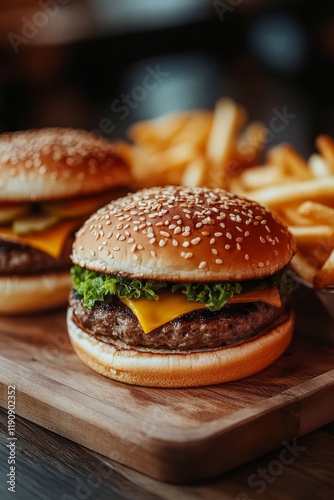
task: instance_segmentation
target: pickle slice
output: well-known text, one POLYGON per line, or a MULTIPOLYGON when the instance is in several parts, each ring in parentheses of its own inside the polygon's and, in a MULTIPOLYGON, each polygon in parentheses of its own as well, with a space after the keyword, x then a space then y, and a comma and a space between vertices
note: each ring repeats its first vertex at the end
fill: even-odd
POLYGON ((33 215, 17 219, 13 223, 12 227, 14 234, 20 236, 27 235, 33 233, 37 233, 42 231, 52 226, 58 222, 59 218, 55 216, 41 215, 33 215))
POLYGON ((9 222, 11 222, 17 218, 22 216, 26 214, 30 211, 31 205, 29 204, 22 204, 10 203, 6 204, 4 203, 0 203, 0 224, 5 224, 9 222))

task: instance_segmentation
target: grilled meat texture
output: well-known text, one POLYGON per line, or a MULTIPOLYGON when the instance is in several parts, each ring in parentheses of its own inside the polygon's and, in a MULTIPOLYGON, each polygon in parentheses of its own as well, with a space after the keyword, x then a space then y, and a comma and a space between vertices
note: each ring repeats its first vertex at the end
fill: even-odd
POLYGON ((96 303, 92 309, 85 307, 81 298, 73 289, 70 295, 70 305, 73 310, 73 320, 80 328, 97 337, 109 337, 115 340, 119 340, 132 347, 142 347, 178 350, 193 350, 236 345, 262 334, 269 330, 272 325, 283 322, 287 314, 287 301, 283 298, 281 308, 277 308, 267 303, 258 302, 227 305, 217 312, 212 312, 206 308, 189 313, 167 323, 147 334, 143 332, 137 318, 125 304, 116 298, 103 302, 96 303))
POLYGON ((0 276, 17 275, 33 275, 50 272, 55 272, 70 269, 71 265, 70 255, 72 246, 74 239, 73 235, 65 244, 61 255, 59 258, 55 258, 37 249, 24 245, 4 240, 0 240, 0 276))

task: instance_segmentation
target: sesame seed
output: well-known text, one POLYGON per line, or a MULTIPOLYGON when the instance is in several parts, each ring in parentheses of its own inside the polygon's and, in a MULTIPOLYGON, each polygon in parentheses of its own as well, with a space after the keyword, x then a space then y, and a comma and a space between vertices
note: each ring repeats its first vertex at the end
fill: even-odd
POLYGON ((184 241, 182 244, 183 247, 189 247, 190 244, 189 241, 184 241))
POLYGON ((227 238, 231 240, 232 238, 232 236, 230 232, 227 232, 226 235, 227 238))
POLYGON ((159 244, 160 247, 162 247, 166 245, 166 240, 162 239, 160 239, 159 244))
POLYGON ((216 240, 214 239, 216 238, 211 238, 209 243, 212 244, 214 244, 216 240))
POLYGON ((113 249, 115 251, 119 251, 120 249, 120 247, 118 246, 114 246, 113 249))
POLYGON ((258 264, 257 264, 259 268, 260 268, 264 267, 264 263, 262 262, 258 262, 258 264))
POLYGON ((155 243, 156 239, 155 237, 154 237, 150 239, 149 242, 151 244, 155 243))
POLYGON ((177 247, 179 244, 177 240, 175 239, 173 239, 172 242, 173 246, 177 247))
POLYGON ((160 231, 160 234, 165 237, 169 238, 170 237, 170 233, 169 233, 165 231, 160 231))
POLYGON ((93 250, 90 250, 90 255, 94 257, 96 254, 97 253, 93 250))
POLYGON ((241 250, 241 246, 240 243, 237 243, 236 246, 237 250, 241 251, 239 250, 241 250))
POLYGON ((137 246, 136 242, 135 244, 133 244, 130 250, 131 252, 135 252, 137 247, 137 246))
POLYGON ((266 242, 265 237, 264 239, 261 235, 260 238, 259 238, 261 242, 261 243, 265 243, 266 242))
POLYGON ((215 263, 218 264, 223 264, 223 263, 222 259, 215 259, 215 263))
POLYGON ((127 243, 132 244, 134 242, 134 238, 132 237, 128 239, 127 242, 127 243))
POLYGON ((226 244, 225 247, 226 250, 228 250, 232 247, 228 244, 226 244))
POLYGON ((181 233, 181 228, 180 227, 176 227, 174 230, 174 234, 178 234, 181 233))
POLYGON ((212 250, 211 248, 212 253, 215 255, 219 254, 218 253, 217 249, 213 248, 212 250))
POLYGON ((185 259, 189 259, 193 257, 193 253, 191 252, 187 252, 184 257, 185 259))
POLYGON ((132 258, 134 259, 132 260, 138 261, 138 257, 139 259, 138 255, 134 254, 133 254, 132 258))
POLYGON ((205 261, 201 261, 198 267, 200 268, 198 269, 203 269, 207 266, 207 262, 205 261))
POLYGON ((201 241, 201 238, 199 237, 197 237, 191 240, 191 244, 196 245, 201 241))
POLYGON ((156 257, 156 252, 154 250, 150 250, 150 254, 152 257, 156 257))

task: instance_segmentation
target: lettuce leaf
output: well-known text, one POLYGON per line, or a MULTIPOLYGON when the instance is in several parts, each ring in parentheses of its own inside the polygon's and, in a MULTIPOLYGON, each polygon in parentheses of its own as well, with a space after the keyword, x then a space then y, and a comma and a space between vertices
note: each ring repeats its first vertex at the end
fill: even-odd
POLYGON ((72 279, 74 288, 83 299, 84 305, 91 309, 97 301, 103 301, 113 296, 129 298, 144 298, 148 300, 158 300, 160 290, 169 289, 172 293, 179 291, 185 294, 188 301, 192 301, 204 303, 209 310, 216 311, 220 309, 232 298, 234 294, 242 294, 257 288, 272 288, 277 287, 280 292, 284 294, 290 293, 293 288, 293 283, 285 269, 267 278, 258 280, 252 280, 241 282, 203 283, 190 283, 182 282, 175 284, 163 281, 147 280, 125 278, 115 275, 108 275, 84 269, 76 265, 71 270, 72 279))

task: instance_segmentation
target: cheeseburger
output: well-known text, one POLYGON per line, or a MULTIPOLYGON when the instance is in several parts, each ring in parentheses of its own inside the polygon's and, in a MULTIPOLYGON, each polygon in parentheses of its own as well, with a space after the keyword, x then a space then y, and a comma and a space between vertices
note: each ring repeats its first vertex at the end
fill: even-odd
POLYGON ((66 304, 71 281, 69 272, 71 265, 70 256, 75 230, 79 228, 87 217, 112 199, 126 193, 131 180, 129 169, 118 152, 117 146, 88 132, 68 129, 43 129, 39 130, 11 133, 0 135, 0 314, 11 314, 33 312, 66 304))
POLYGON ((255 202, 219 189, 169 186, 145 189, 112 202, 99 210, 86 221, 77 233, 72 252, 73 267, 72 272, 73 282, 67 319, 69 335, 74 349, 82 361, 101 374, 119 381, 146 386, 180 387, 216 384, 249 376, 271 365, 287 348, 292 336, 293 320, 286 298, 289 287, 286 269, 295 251, 294 244, 288 231, 267 209, 255 202))

